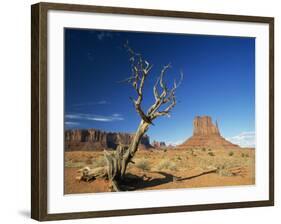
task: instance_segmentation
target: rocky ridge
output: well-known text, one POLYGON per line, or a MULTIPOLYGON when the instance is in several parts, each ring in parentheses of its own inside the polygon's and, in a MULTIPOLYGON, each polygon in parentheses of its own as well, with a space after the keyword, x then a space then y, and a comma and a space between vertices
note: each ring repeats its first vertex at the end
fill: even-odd
MULTIPOLYGON (((72 129, 65 131, 65 151, 87 151, 109 149, 115 149, 118 144, 124 144, 129 145, 135 135, 130 133, 114 132, 106 132, 101 130, 95 129, 72 129)), ((141 140, 139 148, 144 149, 152 148, 149 138, 146 134, 141 140)))
POLYGON ((163 148, 167 147, 165 142, 161 141, 153 141, 152 144, 153 147, 156 148, 163 148))

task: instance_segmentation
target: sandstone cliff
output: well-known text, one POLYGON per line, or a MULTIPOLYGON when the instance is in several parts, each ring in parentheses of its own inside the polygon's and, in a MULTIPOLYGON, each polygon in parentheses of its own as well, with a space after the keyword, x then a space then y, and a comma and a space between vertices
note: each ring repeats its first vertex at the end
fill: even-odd
POLYGON ((152 146, 155 148, 165 148, 166 146, 165 142, 161 141, 160 142, 158 141, 153 141, 152 146))
MULTIPOLYGON (((133 138, 134 134, 127 133, 113 132, 107 132, 95 129, 73 129, 65 131, 65 151, 86 151, 97 150, 110 149, 108 148, 115 149, 118 143, 123 144, 130 144, 133 138)), ((146 134, 142 139, 139 148, 144 148, 146 149, 151 147, 149 138, 146 134)))
POLYGON ((193 123, 193 135, 220 135, 219 129, 218 127, 218 123, 216 122, 215 126, 212 122, 211 117, 207 116, 201 116, 203 117, 197 116, 196 116, 193 123))
POLYGON ((186 140, 183 144, 179 145, 180 148, 203 148, 224 149, 235 149, 240 148, 239 146, 232 143, 228 141, 224 138, 221 135, 219 130, 218 123, 214 124, 213 125, 211 117, 207 116, 197 116, 194 118, 193 125, 193 136, 186 140))

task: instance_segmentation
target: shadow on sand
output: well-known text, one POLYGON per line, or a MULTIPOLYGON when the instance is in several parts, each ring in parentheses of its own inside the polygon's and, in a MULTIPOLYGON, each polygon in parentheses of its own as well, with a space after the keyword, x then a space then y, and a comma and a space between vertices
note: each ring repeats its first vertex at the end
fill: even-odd
POLYGON ((122 190, 125 191, 132 191, 161 185, 166 184, 172 182, 178 182, 195 178, 212 173, 216 173, 216 170, 210 170, 212 171, 203 172, 199 174, 191 176, 185 177, 177 177, 171 174, 164 172, 152 172, 154 173, 162 175, 164 177, 159 178, 155 178, 147 177, 146 175, 140 176, 135 175, 130 173, 127 174, 125 180, 119 185, 122 190))

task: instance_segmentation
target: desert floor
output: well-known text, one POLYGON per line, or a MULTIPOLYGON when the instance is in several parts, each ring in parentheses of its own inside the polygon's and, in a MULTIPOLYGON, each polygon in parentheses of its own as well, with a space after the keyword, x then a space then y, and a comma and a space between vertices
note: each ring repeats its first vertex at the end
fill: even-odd
MULTIPOLYGON (((249 149, 219 150, 204 148, 199 149, 168 149, 142 150, 137 152, 134 159, 135 164, 129 164, 127 171, 127 177, 122 189, 127 190, 143 190, 166 189, 185 188, 208 187, 222 186, 241 185, 251 185, 255 184, 255 149, 249 149)), ((103 156, 103 152, 75 151, 77 152, 65 152, 65 179, 64 190, 65 194, 99 192, 104 192, 109 191, 107 180, 97 179, 90 182, 85 182, 76 180, 77 170, 83 167, 87 166, 91 168, 105 166, 106 163, 103 156)))

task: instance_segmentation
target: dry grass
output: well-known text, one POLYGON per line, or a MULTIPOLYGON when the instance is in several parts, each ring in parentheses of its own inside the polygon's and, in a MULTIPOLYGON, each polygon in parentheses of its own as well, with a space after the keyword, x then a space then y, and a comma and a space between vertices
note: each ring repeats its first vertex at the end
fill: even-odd
MULTIPOLYGON (((255 183, 255 150, 251 149, 240 149, 222 150, 205 147, 205 149, 201 148, 181 149, 171 149, 166 151, 162 150, 142 150, 138 151, 133 159, 135 164, 129 162, 127 172, 137 176, 141 177, 145 174, 149 181, 144 181, 143 186, 139 185, 139 190, 158 189, 190 188, 197 187, 222 186, 249 185, 255 183), (160 173, 166 173, 186 180, 165 182, 169 180, 160 173), (216 172, 207 173, 212 170, 216 170, 216 172), (210 153, 215 155, 211 157, 210 153)), ((102 152, 65 152, 65 174, 66 178, 65 182, 66 192, 70 193, 95 192, 103 192, 108 190, 108 183, 104 180, 96 180, 90 183, 77 183, 74 176, 77 175, 77 169, 86 166, 93 167, 101 167, 106 165, 102 152)))
POLYGON ((70 160, 65 162, 65 167, 70 168, 81 168, 85 166, 86 164, 87 163, 80 161, 76 161, 70 160))
POLYGON ((164 170, 177 171, 177 167, 176 163, 168 159, 163 159, 154 167, 156 171, 157 170, 161 170, 159 171, 164 170))
MULTIPOLYGON (((138 152, 134 160, 136 164, 130 164, 128 168, 129 170, 135 166, 144 171, 162 171, 164 170, 173 172, 180 171, 188 171, 194 169, 205 171, 212 169, 217 169, 217 173, 222 176, 229 176, 233 175, 231 170, 240 167, 254 168, 254 160, 253 155, 251 156, 249 152, 244 150, 232 151, 219 150, 203 148, 196 149, 192 149, 179 151, 178 150, 166 151, 161 150, 151 153, 138 152)), ((72 168, 80 168, 86 166, 93 168, 106 166, 106 162, 102 154, 83 154, 79 153, 79 158, 73 157, 66 157, 65 167, 72 168)))
POLYGON ((234 154, 233 150, 232 152, 231 150, 228 154, 229 156, 233 156, 234 154))
POLYGON ((151 167, 150 164, 149 160, 142 158, 135 161, 136 168, 137 167, 144 171, 149 171, 151 167))
POLYGON ((104 157, 105 156, 99 156, 98 158, 94 159, 92 159, 92 163, 91 167, 95 168, 99 167, 103 167, 106 166, 106 161, 104 157))
POLYGON ((202 168, 202 170, 217 169, 217 173, 222 176, 233 176, 234 174, 231 170, 238 168, 252 168, 254 165, 254 160, 249 158, 249 154, 247 158, 244 152, 244 157, 243 154, 242 152, 241 157, 239 157, 238 153, 230 152, 223 153, 218 151, 219 154, 220 152, 220 155, 216 155, 213 153, 210 157, 210 151, 208 154, 209 156, 202 156, 198 158, 194 161, 193 162, 197 164, 198 167, 202 168))
MULTIPOLYGON (((191 172, 205 172, 209 170, 216 169, 219 176, 226 176, 226 177, 235 175, 232 170, 243 168, 247 170, 254 179, 255 171, 255 150, 246 149, 236 150, 218 150, 207 148, 194 148, 183 150, 172 149, 165 152, 164 150, 142 151, 137 152, 134 158, 135 164, 129 164, 128 168, 129 172, 133 172, 136 167, 143 172, 150 172, 165 171, 172 174, 178 174, 183 176, 191 172)), ((102 153, 100 152, 73 152, 69 153, 66 153, 65 160, 65 167, 70 168, 80 168, 88 165, 90 168, 94 168, 106 166, 106 162, 102 153)))
POLYGON ((81 168, 87 166, 91 168, 93 168, 102 167, 106 165, 106 162, 103 155, 98 155, 94 156, 90 155, 91 156, 85 156, 82 154, 83 155, 82 157, 80 152, 79 154, 79 158, 65 156, 65 167, 72 168, 81 168))

